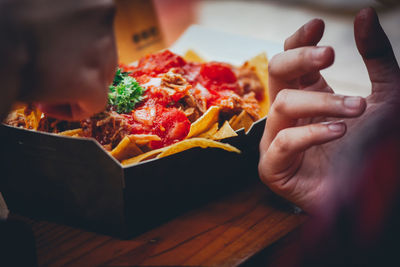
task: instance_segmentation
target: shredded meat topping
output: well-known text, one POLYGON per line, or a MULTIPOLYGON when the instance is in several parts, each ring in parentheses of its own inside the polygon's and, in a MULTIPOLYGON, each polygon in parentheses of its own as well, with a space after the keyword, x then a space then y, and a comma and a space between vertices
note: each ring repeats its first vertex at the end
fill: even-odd
POLYGON ((173 69, 162 76, 161 87, 171 90, 171 89, 180 92, 184 92, 185 96, 179 100, 178 106, 185 114, 188 118, 190 122, 193 122, 199 118, 207 109, 205 100, 202 100, 192 94, 191 89, 192 87, 182 75, 174 72, 173 69))
POLYGON ((188 86, 188 83, 181 74, 176 73, 172 70, 170 70, 170 71, 164 74, 161 79, 161 86, 165 86, 169 87, 173 89, 180 88, 188 86))
POLYGON ((235 93, 231 91, 225 91, 224 94, 224 98, 219 101, 218 106, 220 106, 220 111, 229 117, 234 115, 238 113, 242 110, 243 101, 241 97, 235 93))
POLYGON ((113 111, 105 111, 94 116, 88 119, 81 121, 80 124, 83 131, 83 136, 89 137, 93 137, 101 143, 106 149, 110 150, 116 146, 125 136, 130 134, 131 128, 129 124, 127 124, 125 118, 121 115, 113 111))
POLYGON ((264 88, 263 85, 256 74, 255 69, 251 68, 245 64, 245 65, 239 68, 236 68, 236 73, 238 81, 240 87, 243 88, 244 94, 247 94, 251 92, 254 92, 256 96, 262 96, 264 92, 264 88))
POLYGON ((227 96, 221 100, 218 104, 220 107, 224 117, 229 118, 236 114, 237 114, 244 110, 255 120, 259 120, 259 112, 260 108, 254 92, 249 92, 251 93, 245 94, 242 98, 233 92, 228 91, 223 93, 227 96))
POLYGON ((258 120, 259 118, 260 107, 253 91, 249 93, 244 95, 243 98, 243 102, 242 107, 253 119, 254 120, 258 120))
POLYGON ((195 98, 190 91, 189 89, 189 94, 184 97, 179 101, 180 107, 188 118, 190 122, 193 122, 199 118, 206 110, 206 102, 200 98, 195 98))
POLYGON ((187 92, 191 87, 191 86, 182 75, 174 72, 174 68, 168 72, 162 75, 161 78, 161 83, 160 85, 163 90, 170 91, 170 95, 174 95, 177 92, 185 95, 187 92))

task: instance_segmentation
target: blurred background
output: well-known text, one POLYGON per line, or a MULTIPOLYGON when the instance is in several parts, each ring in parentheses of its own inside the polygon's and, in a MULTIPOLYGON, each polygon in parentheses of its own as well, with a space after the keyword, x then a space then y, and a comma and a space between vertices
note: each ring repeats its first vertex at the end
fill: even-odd
MULTIPOLYGON (((388 35, 398 60, 400 56, 400 8, 398 0, 281 0, 161 0, 152 0, 157 14, 158 26, 161 38, 159 44, 154 46, 157 49, 171 46, 191 24, 197 24, 211 29, 264 40, 282 45, 287 37, 312 18, 322 18, 326 23, 325 34, 320 44, 332 46, 335 50, 336 54, 335 64, 323 73, 333 88, 339 93, 365 96, 369 94, 370 86, 366 70, 355 46, 353 34, 353 20, 355 15, 361 8, 371 6, 377 10, 382 25, 388 35)), ((120 1, 135 1, 133 0, 116 0, 120 1)))

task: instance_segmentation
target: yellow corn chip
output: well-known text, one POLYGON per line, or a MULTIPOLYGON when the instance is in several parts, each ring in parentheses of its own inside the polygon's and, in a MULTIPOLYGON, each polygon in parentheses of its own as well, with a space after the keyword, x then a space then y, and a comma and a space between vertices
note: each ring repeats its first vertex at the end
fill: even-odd
POLYGON ((246 132, 248 131, 254 122, 251 116, 244 110, 232 121, 232 122, 230 126, 235 130, 240 130, 238 129, 244 128, 246 132))
POLYGON ((190 138, 192 139, 187 139, 177 143, 165 148, 165 150, 158 155, 157 158, 161 158, 164 157, 184 151, 195 147, 207 148, 209 147, 220 148, 225 150, 231 152, 241 153, 241 151, 231 145, 219 142, 204 138, 190 138))
POLYGON ((237 115, 234 115, 234 117, 233 115, 229 121, 229 124, 232 125, 232 124, 237 117, 237 115))
POLYGON ((58 135, 65 136, 70 136, 74 137, 77 136, 81 136, 82 132, 82 129, 80 128, 77 129, 69 130, 58 133, 58 135))
POLYGON ((213 135, 211 139, 217 140, 221 140, 227 138, 237 136, 237 133, 233 130, 228 121, 225 121, 222 127, 213 135))
POLYGON ((125 159, 133 157, 143 153, 140 149, 136 144, 136 143, 129 138, 129 136, 125 136, 122 140, 110 153, 110 154, 118 160, 121 161, 125 159))
POLYGON ((148 152, 142 154, 132 158, 128 159, 122 161, 122 165, 129 165, 138 163, 145 160, 153 158, 157 155, 161 153, 166 148, 159 148, 161 149, 152 150, 148 152))
POLYGON ((198 135, 208 130, 217 122, 218 122, 219 116, 219 112, 220 108, 216 106, 212 106, 198 119, 194 122, 191 125, 189 133, 186 138, 190 138, 198 135))
POLYGON ((212 139, 215 134, 217 133, 218 129, 218 122, 214 123, 212 127, 208 130, 197 136, 197 137, 206 138, 212 139))
MULTIPOLYGON (((35 108, 31 111, 31 113, 25 116, 26 124, 28 128, 35 130, 37 130, 38 126, 39 126, 40 118, 42 114, 41 111, 35 108)), ((24 111, 25 113, 25 108, 24 111)))
POLYGON ((147 144, 152 141, 160 141, 161 139, 160 137, 156 135, 146 134, 132 134, 134 135, 129 135, 129 137, 131 141, 136 143, 137 145, 142 146, 147 144))
POLYGON ((183 57, 186 61, 196 62, 199 63, 203 63, 204 61, 202 57, 200 56, 194 51, 190 49, 188 50, 187 51, 183 57))

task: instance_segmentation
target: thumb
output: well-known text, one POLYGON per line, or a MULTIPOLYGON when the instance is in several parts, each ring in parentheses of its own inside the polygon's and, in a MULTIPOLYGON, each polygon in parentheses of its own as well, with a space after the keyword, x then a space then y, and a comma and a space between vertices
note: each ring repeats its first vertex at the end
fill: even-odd
POLYGON ((399 80, 400 74, 399 67, 394 54, 389 40, 382 28, 379 22, 378 16, 373 8, 364 8, 357 15, 354 22, 354 30, 356 45, 366 65, 372 84, 377 83, 391 83, 399 80))

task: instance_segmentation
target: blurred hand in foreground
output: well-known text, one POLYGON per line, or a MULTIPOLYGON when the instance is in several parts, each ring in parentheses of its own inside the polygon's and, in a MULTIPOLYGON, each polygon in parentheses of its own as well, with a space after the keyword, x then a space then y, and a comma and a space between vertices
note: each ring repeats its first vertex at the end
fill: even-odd
POLYGON ((106 106, 108 87, 112 80, 117 64, 116 51, 113 28, 114 7, 112 0, 104 0, 100 1, 90 0, 79 1, 51 0, 34 1, 30 0, 3 0, 0 4, 2 8, 0 33, 13 37, 10 39, 1 41, 0 52, 8 57, 0 64, 4 67, 0 74, 7 82, 1 93, 5 96, 0 112, 3 117, 6 110, 5 105, 15 100, 36 103, 41 110, 51 117, 68 120, 77 120, 82 119, 102 110, 106 106))
POLYGON ((270 77, 269 86, 271 101, 271 106, 264 134, 260 144, 260 153, 259 172, 261 180, 273 191, 295 204, 309 213, 324 200, 332 184, 328 173, 333 156, 339 147, 345 144, 348 137, 365 123, 373 113, 380 112, 392 104, 400 104, 400 71, 388 39, 381 27, 375 11, 371 8, 367 8, 360 11, 354 20, 354 29, 356 44, 367 68, 372 86, 372 93, 366 99, 359 97, 335 95, 332 90, 320 74, 319 71, 330 66, 334 60, 334 50, 330 47, 321 47, 316 45, 322 37, 324 29, 323 21, 316 19, 306 24, 286 40, 284 47, 285 52, 277 55, 271 60, 269 68, 270 77))

